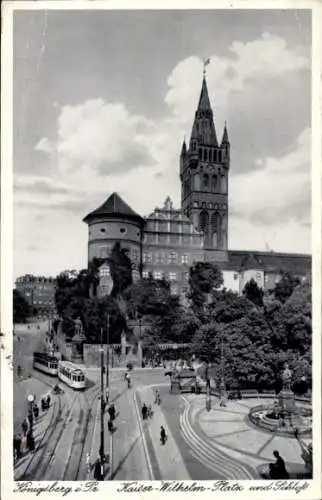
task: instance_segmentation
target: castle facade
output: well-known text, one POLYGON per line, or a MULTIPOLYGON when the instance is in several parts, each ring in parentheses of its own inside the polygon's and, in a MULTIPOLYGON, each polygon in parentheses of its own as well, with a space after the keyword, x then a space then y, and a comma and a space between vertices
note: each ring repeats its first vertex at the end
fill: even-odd
MULTIPOLYGON (((164 277, 171 282, 171 289, 173 294, 185 295, 188 290, 188 277, 189 269, 194 263, 202 261, 213 262, 222 269, 225 288, 241 293, 246 283, 253 278, 263 290, 272 289, 283 273, 288 271, 304 279, 311 273, 311 255, 254 251, 236 251, 228 249, 228 236, 229 208, 228 204, 230 157, 230 144, 226 124, 221 138, 218 142, 205 76, 204 76, 198 105, 195 116, 189 143, 183 142, 180 155, 181 209, 175 209, 169 196, 165 201, 163 206, 155 209, 149 216, 144 218, 132 210, 118 194, 114 193, 100 206, 83 219, 88 225, 88 263, 94 258, 108 258, 113 245, 118 242, 128 250, 133 266, 133 281, 151 274, 157 279, 164 277)), ((104 295, 109 293, 112 285, 108 263, 100 268, 100 281, 99 294, 104 295)))

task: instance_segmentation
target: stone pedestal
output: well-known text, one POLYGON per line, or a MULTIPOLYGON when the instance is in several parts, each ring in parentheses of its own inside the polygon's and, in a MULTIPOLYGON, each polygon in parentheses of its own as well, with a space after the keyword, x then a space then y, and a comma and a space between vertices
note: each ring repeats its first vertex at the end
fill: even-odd
POLYGON ((279 402, 280 408, 286 411, 291 412, 293 413, 295 409, 295 401, 294 394, 291 390, 283 389, 279 394, 278 399, 279 397, 279 402))

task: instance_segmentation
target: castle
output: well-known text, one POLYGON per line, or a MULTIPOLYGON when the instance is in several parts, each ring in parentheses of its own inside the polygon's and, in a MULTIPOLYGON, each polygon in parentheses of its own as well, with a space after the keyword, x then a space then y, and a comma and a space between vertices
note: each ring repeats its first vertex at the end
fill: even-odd
MULTIPOLYGON (((230 144, 226 123, 220 142, 217 137, 213 115, 204 73, 198 106, 195 115, 189 145, 183 142, 180 155, 181 209, 175 209, 168 196, 162 208, 157 208, 145 219, 132 210, 117 193, 113 193, 104 203, 83 219, 88 225, 88 263, 95 257, 107 258, 114 244, 119 241, 121 246, 128 249, 133 266, 133 281, 151 274, 157 279, 164 277, 170 281, 173 294, 185 295, 188 289, 188 277, 189 267, 199 261, 211 261, 222 269, 225 288, 241 293, 246 283, 253 278, 263 290, 270 290, 280 278, 281 274, 288 271, 304 279, 311 271, 311 255, 254 251, 236 251, 228 249, 228 233, 229 211, 228 201, 230 156, 230 144)), ((112 283, 108 264, 104 264, 100 269, 100 281, 99 294, 104 295, 109 293, 112 283)))

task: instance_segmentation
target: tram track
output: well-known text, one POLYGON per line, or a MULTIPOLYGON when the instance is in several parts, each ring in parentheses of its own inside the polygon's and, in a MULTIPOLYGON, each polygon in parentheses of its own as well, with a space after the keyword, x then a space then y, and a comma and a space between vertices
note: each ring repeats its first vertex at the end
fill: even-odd
POLYGON ((61 413, 56 425, 53 429, 42 456, 38 462, 39 464, 35 473, 32 480, 41 480, 48 479, 48 472, 50 475, 54 468, 54 462, 57 458, 56 451, 59 444, 66 428, 71 420, 72 413, 77 397, 76 395, 71 404, 67 409, 65 414, 61 413))
POLYGON ((24 480, 33 478, 33 472, 34 470, 42 459, 46 452, 46 449, 54 433, 56 426, 59 421, 61 417, 62 411, 64 406, 60 395, 57 395, 57 399, 55 399, 53 404, 54 406, 53 413, 48 425, 34 452, 29 459, 23 472, 16 480, 24 480))
POLYGON ((95 399, 98 397, 99 389, 94 390, 96 391, 91 390, 90 395, 85 392, 78 395, 83 404, 84 400, 86 405, 84 409, 82 404, 81 406, 78 415, 77 421, 74 430, 73 437, 70 449, 69 459, 64 471, 63 480, 69 480, 76 481, 79 477, 84 457, 84 453, 87 436, 89 428, 89 425, 93 418, 92 410, 95 399))
MULTIPOLYGON (((65 385, 63 391, 59 394, 53 396, 53 412, 46 429, 24 469, 15 480, 77 480, 82 470, 82 462, 85 466, 84 452, 90 430, 90 424, 93 420, 93 410, 100 391, 97 386, 93 386, 82 392, 77 392, 65 385)), ((37 373, 32 373, 33 377, 52 389, 57 383, 56 379, 52 380, 45 373, 42 377, 37 373)))

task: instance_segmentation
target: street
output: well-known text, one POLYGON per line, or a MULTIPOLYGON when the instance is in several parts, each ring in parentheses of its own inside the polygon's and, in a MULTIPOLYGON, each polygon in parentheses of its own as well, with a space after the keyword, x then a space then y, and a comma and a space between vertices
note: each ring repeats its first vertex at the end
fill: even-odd
MULTIPOLYGON (((163 368, 147 368, 132 370, 130 389, 124 379, 125 369, 111 369, 109 376, 109 403, 114 403, 116 408, 115 431, 111 434, 108 430, 109 415, 106 408, 104 416, 104 452, 107 459, 104 480, 173 480, 250 479, 258 477, 257 468, 269 461, 274 447, 282 450, 285 457, 290 463, 301 463, 300 450, 296 440, 267 434, 252 428, 246 419, 249 408, 259 403, 255 400, 229 402, 226 408, 220 408, 218 400, 213 396, 211 412, 207 412, 205 394, 170 394, 169 381, 163 368), (143 421, 141 411, 143 403, 153 406, 153 416, 143 421), (163 446, 160 442, 160 432, 161 424, 165 429, 168 438, 163 446), (155 404, 155 389, 159 389, 161 404, 155 404)), ((52 390, 58 379, 32 369, 32 352, 43 343, 42 332, 46 330, 43 324, 42 329, 20 330, 19 339, 15 338, 15 362, 22 364, 24 377, 14 379, 14 430, 21 433, 21 423, 27 413, 27 394, 34 394, 38 403, 43 396, 51 394, 51 408, 40 413, 34 423, 35 451, 27 453, 15 463, 15 480, 84 480, 93 478, 93 465, 98 458, 101 438, 100 385, 100 367, 85 368, 87 386, 85 391, 78 392, 61 383, 62 393, 56 396, 52 390), (90 456, 90 466, 86 460, 86 456, 90 456)))

